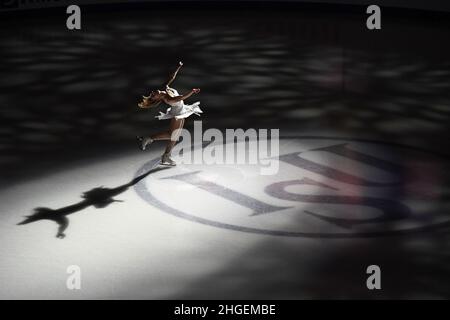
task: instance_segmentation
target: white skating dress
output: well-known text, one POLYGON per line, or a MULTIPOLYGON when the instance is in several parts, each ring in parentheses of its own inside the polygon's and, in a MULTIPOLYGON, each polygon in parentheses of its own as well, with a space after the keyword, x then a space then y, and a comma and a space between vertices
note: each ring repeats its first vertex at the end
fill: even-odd
MULTIPOLYGON (((166 111, 165 113, 160 112, 160 115, 156 116, 159 120, 172 119, 170 118, 181 119, 186 118, 193 114, 200 116, 201 113, 203 113, 199 106, 200 102, 198 101, 190 105, 184 104, 184 101, 177 101, 179 102, 169 103, 170 107, 166 111)), ((166 91, 170 97, 175 97, 180 96, 176 89, 166 87, 166 91)))

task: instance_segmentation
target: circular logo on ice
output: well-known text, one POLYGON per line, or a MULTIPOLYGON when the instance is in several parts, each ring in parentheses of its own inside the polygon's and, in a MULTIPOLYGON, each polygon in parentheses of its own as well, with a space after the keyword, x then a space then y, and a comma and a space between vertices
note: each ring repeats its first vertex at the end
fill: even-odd
MULTIPOLYGON (((195 222, 211 226, 244 232, 293 237, 322 237, 335 238, 383 236, 421 231, 443 225, 450 221, 448 213, 448 199, 440 193, 445 192, 448 180, 445 169, 447 158, 410 147, 362 140, 318 137, 292 137, 279 139, 279 154, 275 159, 278 170, 272 175, 261 174, 260 166, 268 161, 262 161, 257 164, 202 164, 195 162, 153 172, 135 186, 137 193, 150 204, 169 214, 195 222)), ((205 148, 203 144, 189 149, 192 157, 201 158, 205 148)), ((137 172, 137 176, 144 174, 155 167, 155 159, 146 164, 137 172)), ((258 154, 258 144, 243 142, 248 153, 258 154)), ((215 146, 214 152, 226 152, 228 145, 222 144, 215 146)))

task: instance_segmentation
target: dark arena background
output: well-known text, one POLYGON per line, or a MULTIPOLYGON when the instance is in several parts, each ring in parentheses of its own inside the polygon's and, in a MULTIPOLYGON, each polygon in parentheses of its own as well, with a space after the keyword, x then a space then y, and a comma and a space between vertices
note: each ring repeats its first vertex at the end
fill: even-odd
MULTIPOLYGON (((369 30, 366 26, 368 1, 204 2, 176 1, 0 1, 0 299, 446 299, 450 298, 450 191, 449 187, 450 53, 450 3, 446 1, 377 1, 381 9, 381 30, 369 30), (185 64, 172 85, 183 93, 198 87, 202 91, 186 101, 201 101, 202 115, 186 118, 185 127, 193 134, 195 125, 225 133, 227 129, 280 129, 278 171, 275 175, 260 175, 260 165, 182 163, 170 168, 157 165, 166 143, 157 140, 145 151, 139 150, 135 137, 166 129, 168 121, 154 119, 165 107, 139 109, 141 97, 160 87, 181 60, 185 64), (81 9, 81 30, 68 30, 66 7, 77 3, 81 9), (381 288, 370 288, 371 266, 378 268, 381 288), (80 271, 80 288, 71 287, 71 276, 80 271)), ((205 146, 200 144, 185 152, 200 154, 205 146)), ((244 147, 250 154, 259 152, 249 141, 244 147)))

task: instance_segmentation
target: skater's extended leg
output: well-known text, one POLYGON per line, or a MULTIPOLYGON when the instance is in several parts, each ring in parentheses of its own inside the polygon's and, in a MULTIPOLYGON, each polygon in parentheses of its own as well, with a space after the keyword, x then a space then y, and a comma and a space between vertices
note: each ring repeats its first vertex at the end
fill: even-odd
POLYGON ((152 135, 149 137, 153 140, 170 140, 170 136, 171 137, 170 131, 164 131, 152 135))
POLYGON ((141 150, 145 150, 147 146, 148 145, 152 143, 153 141, 158 140, 170 140, 171 135, 170 132, 171 131, 162 131, 164 132, 160 132, 147 137, 145 137, 137 136, 139 146, 141 150))

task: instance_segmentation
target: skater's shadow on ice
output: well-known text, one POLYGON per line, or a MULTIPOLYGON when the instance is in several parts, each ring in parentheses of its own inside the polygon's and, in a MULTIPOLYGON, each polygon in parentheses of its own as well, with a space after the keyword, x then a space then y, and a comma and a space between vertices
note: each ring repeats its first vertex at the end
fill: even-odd
POLYGON ((124 202, 113 198, 129 189, 129 187, 133 186, 150 174, 161 170, 168 169, 168 167, 155 167, 127 183, 114 188, 97 187, 83 193, 81 197, 84 198, 80 202, 57 209, 53 209, 44 207, 39 207, 35 208, 32 215, 26 217, 26 219, 17 225, 22 225, 42 220, 51 220, 57 223, 59 227, 56 237, 59 238, 64 238, 65 234, 64 232, 67 228, 69 224, 69 220, 67 216, 85 209, 90 206, 97 208, 105 208, 109 205, 115 202, 124 202))

